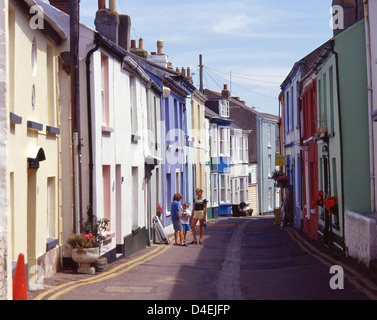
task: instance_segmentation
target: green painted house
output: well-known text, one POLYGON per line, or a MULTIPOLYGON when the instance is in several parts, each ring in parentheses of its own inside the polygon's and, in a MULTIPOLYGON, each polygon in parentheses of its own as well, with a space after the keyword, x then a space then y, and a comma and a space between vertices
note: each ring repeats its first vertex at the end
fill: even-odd
POLYGON ((344 211, 349 210, 363 214, 369 212, 371 204, 370 193, 368 113, 367 82, 365 36, 365 27, 364 20, 358 22, 332 39, 323 51, 320 57, 313 66, 317 73, 317 81, 318 135, 317 139, 319 163, 319 189, 324 191, 325 196, 335 196, 338 200, 338 213, 329 214, 323 207, 319 220, 318 239, 335 251, 344 253, 344 211))

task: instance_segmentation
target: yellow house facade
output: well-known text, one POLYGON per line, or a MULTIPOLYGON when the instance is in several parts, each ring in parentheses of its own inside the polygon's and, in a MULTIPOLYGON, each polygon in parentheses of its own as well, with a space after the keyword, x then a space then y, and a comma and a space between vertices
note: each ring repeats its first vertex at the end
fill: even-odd
MULTIPOLYGON (((38 16, 37 7, 30 7, 22 0, 9 0, 8 4, 6 29, 7 39, 7 113, 8 117, 7 138, 7 164, 6 169, 8 206, 7 207, 7 267, 8 279, 12 279, 12 271, 15 267, 19 254, 24 254, 30 289, 39 285, 37 273, 40 279, 55 272, 59 264, 61 248, 61 181, 62 177, 61 166, 61 147, 59 86, 58 82, 59 44, 62 39, 58 29, 52 27, 43 16, 38 16)), ((8 299, 10 296, 12 281, 8 281, 8 299)))
POLYGON ((207 97, 198 90, 195 90, 192 94, 192 136, 195 140, 194 145, 194 164, 195 184, 194 188, 202 188, 206 197, 209 197, 210 193, 210 190, 207 190, 207 178, 209 181, 210 176, 206 176, 205 169, 205 136, 206 136, 204 109, 205 109, 204 105, 207 97))

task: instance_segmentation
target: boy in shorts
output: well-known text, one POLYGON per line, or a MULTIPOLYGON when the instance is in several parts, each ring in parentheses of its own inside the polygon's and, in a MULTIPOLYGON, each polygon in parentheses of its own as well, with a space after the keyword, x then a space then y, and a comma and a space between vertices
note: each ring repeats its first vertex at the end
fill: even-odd
POLYGON ((173 197, 173 201, 171 205, 171 217, 173 225, 174 231, 175 242, 174 245, 179 246, 185 246, 187 245, 183 243, 183 228, 181 222, 180 211, 180 207, 179 203, 183 196, 179 193, 175 193, 173 197), (178 234, 179 236, 180 241, 178 244, 178 234))

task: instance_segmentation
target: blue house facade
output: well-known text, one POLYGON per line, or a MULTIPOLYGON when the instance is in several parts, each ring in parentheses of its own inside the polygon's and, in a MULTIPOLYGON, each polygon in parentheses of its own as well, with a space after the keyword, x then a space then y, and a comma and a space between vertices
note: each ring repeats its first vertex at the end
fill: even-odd
POLYGON ((274 211, 275 206, 275 183, 272 177, 273 171, 275 170, 276 136, 276 130, 278 119, 277 117, 272 115, 259 113, 257 116, 257 135, 258 139, 257 143, 258 157, 258 193, 259 197, 258 201, 259 207, 259 214, 263 214, 274 211))
POLYGON ((286 168, 285 172, 290 179, 290 186, 289 191, 291 199, 291 211, 289 214, 293 219, 293 223, 296 228, 301 228, 301 224, 303 217, 301 213, 301 166, 300 135, 300 128, 301 124, 300 117, 300 106, 299 87, 301 79, 308 73, 311 67, 322 51, 325 45, 323 44, 299 61, 295 63, 293 67, 288 75, 281 85, 283 104, 283 116, 284 120, 283 124, 284 132, 284 151, 286 158, 286 168))
POLYGON ((144 59, 138 59, 140 64, 151 78, 159 85, 163 92, 162 96, 160 120, 161 120, 161 140, 160 144, 162 161, 161 162, 161 188, 162 192, 161 199, 161 203, 164 208, 164 212, 161 217, 163 227, 168 231, 172 231, 171 210, 171 205, 174 194, 178 192, 187 197, 186 191, 193 188, 186 185, 188 165, 186 166, 186 138, 187 125, 185 128, 185 123, 187 123, 186 104, 186 99, 190 94, 192 87, 186 80, 177 73, 172 70, 168 69, 144 59))
POLYGON ((213 191, 212 193, 213 211, 213 216, 226 216, 231 214, 231 181, 230 177, 231 169, 230 140, 230 126, 232 122, 229 118, 229 101, 226 99, 210 99, 205 102, 205 106, 219 117, 212 117, 210 124, 211 150, 211 179, 213 191))

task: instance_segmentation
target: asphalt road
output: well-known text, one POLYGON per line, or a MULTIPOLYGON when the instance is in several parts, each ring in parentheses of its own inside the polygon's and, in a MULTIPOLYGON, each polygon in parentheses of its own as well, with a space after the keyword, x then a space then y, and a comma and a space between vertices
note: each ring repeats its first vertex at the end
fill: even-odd
MULTIPOLYGON (((30 293, 29 299, 72 300, 140 300, 152 302, 173 300, 204 301, 255 300, 362 300, 377 299, 377 288, 375 274, 332 253, 296 230, 275 225, 271 216, 240 218, 221 218, 210 221, 204 235, 204 244, 181 247, 171 245, 154 245, 126 259, 121 259, 110 265, 109 271, 90 276, 64 272, 60 272, 44 281, 45 289, 30 293), (336 272, 330 273, 331 266, 337 266, 336 272)), ((154 308, 151 312, 158 312, 157 305, 151 304, 154 308)), ((188 234, 188 241, 193 238, 188 234)))

